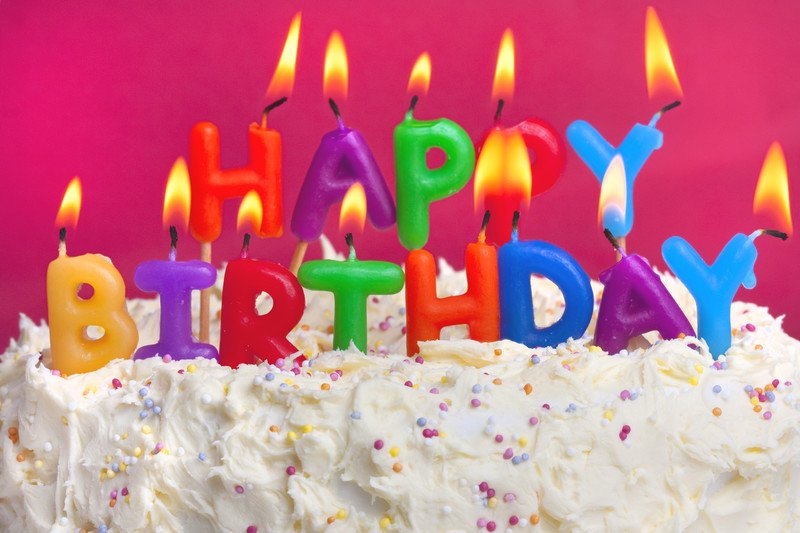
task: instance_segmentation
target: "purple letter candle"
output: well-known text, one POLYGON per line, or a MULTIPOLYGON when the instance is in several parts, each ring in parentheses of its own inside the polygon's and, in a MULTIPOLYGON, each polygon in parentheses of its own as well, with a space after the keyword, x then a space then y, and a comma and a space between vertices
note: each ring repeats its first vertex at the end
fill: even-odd
POLYGON ((160 293, 160 337, 157 343, 139 348, 136 352, 134 358, 139 359, 168 354, 174 359, 193 359, 199 357, 210 359, 217 357, 217 351, 214 346, 196 341, 192 334, 191 295, 192 290, 200 290, 212 286, 216 279, 216 271, 211 264, 199 260, 183 261, 176 261, 177 232, 173 225, 170 229, 172 244, 168 261, 156 260, 144 262, 137 267, 134 278, 136 286, 144 291, 160 293))

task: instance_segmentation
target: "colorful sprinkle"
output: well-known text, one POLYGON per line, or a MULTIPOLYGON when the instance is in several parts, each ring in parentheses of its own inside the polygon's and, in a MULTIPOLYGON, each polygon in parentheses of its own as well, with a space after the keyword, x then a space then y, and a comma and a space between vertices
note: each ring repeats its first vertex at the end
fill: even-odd
POLYGON ((118 378, 114 378, 113 380, 112 378, 112 386, 114 389, 118 389, 122 387, 122 383, 121 382, 118 378))
POLYGON ((384 447, 384 443, 383 440, 379 439, 377 439, 376 441, 375 439, 373 446, 376 450, 380 450, 384 447))
POLYGON ((471 403, 471 406, 475 408, 479 407, 481 404, 480 400, 476 398, 473 398, 470 403, 471 403))
POLYGON ((712 414, 716 417, 717 417, 721 416, 722 412, 721 408, 717 407, 716 407, 712 409, 712 414))
POLYGON ((296 468, 293 466, 288 466, 286 469, 286 474, 289 476, 291 476, 295 474, 296 472, 296 468))
POLYGON ((235 488, 235 492, 238 494, 243 494, 245 491, 244 487, 241 485, 236 485, 235 488))

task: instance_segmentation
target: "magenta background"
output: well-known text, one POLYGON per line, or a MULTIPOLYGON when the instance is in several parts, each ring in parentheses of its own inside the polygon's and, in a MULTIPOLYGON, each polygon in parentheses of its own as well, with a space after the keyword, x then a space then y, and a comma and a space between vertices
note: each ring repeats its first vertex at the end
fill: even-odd
MULTIPOLYGON (((503 29, 510 25, 517 41, 517 92, 504 117, 509 124, 533 114, 550 120, 562 133, 573 119, 584 118, 596 125, 615 145, 636 121, 645 122, 663 102, 648 102, 643 63, 644 2, 581 2, 564 0, 528 2, 420 1, 232 2, 183 1, 63 2, 0 2, 0 168, 2 172, 0 260, 0 336, 16 334, 17 312, 45 316, 45 268, 56 252, 55 214, 67 181, 77 173, 84 181, 84 204, 78 229, 69 239, 70 253, 100 252, 111 256, 127 281, 129 297, 141 295, 131 283, 135 266, 143 260, 167 255, 167 237, 161 227, 162 190, 175 156, 188 154, 188 132, 195 121, 212 120, 221 129, 223 165, 232 166, 245 162, 247 123, 257 119, 293 13, 303 10, 298 76, 293 99, 272 115, 270 124, 282 131, 284 143, 284 198, 286 237, 254 243, 253 255, 288 263, 295 242, 287 227, 304 173, 321 135, 335 125, 321 94, 324 47, 331 29, 343 32, 350 60, 350 99, 341 105, 347 123, 362 130, 393 189, 392 130, 407 106, 406 83, 413 61, 423 49, 432 53, 433 77, 430 95, 419 104, 417 118, 450 117, 477 138, 491 121, 490 92, 496 52, 503 29)), ((780 140, 787 154, 795 219, 799 224, 800 98, 798 79, 800 4, 791 2, 656 2, 686 96, 684 105, 660 121, 666 144, 646 165, 636 185, 636 221, 628 246, 663 267, 660 244, 673 233, 688 238, 708 260, 737 232, 749 232, 764 223, 751 215, 752 197, 761 163, 771 140, 780 140)), ((555 187, 533 202, 531 212, 523 218, 522 237, 548 239, 573 253, 593 277, 614 259, 596 224, 597 181, 569 149, 567 170, 555 187)), ((758 287, 737 297, 769 306, 775 314, 788 313, 787 330, 800 337, 800 285, 797 281, 798 239, 783 243, 767 238, 759 240, 758 287)), ((465 243, 474 238, 480 217, 473 214, 471 182, 460 195, 434 205, 429 249, 460 266, 465 243)), ((369 229, 357 242, 360 256, 402 261, 404 254, 393 229, 383 235, 369 229)), ((225 229, 214 250, 215 264, 234 255, 239 247, 234 204, 226 206, 225 229)), ((197 257, 199 247, 187 236, 180 244, 181 257, 197 257)), ((330 216, 327 233, 339 242, 335 216, 330 216)), ((313 245, 308 256, 319 256, 319 246, 313 245)))

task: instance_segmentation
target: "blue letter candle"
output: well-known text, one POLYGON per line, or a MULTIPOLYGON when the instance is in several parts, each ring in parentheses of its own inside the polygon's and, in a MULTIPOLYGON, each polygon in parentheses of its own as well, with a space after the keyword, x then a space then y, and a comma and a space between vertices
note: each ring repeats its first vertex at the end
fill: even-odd
POLYGON ((523 344, 529 347, 554 346, 571 338, 578 338, 583 335, 591 320, 593 308, 593 295, 588 275, 570 254, 556 246, 543 241, 518 241, 517 221, 520 213, 516 212, 510 241, 500 248, 498 256, 498 265, 500 277, 500 295, 501 337, 523 344), (564 296, 565 304, 564 315, 555 323, 542 329, 535 325, 530 280, 532 274, 538 274, 548 278, 558 286, 564 296))

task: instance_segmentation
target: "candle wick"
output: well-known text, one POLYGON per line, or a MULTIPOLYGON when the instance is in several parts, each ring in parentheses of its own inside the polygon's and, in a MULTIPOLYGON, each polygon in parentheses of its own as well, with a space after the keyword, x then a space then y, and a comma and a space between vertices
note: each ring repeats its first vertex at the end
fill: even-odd
POLYGON ((501 119, 502 113, 505 103, 503 99, 499 99, 498 102, 496 112, 494 116, 494 118, 495 124, 499 124, 499 123, 501 119))
POLYGON ((788 238, 788 233, 777 230, 771 229, 761 229, 756 231, 750 236, 751 240, 755 240, 755 238, 761 235, 766 235, 781 239, 781 240, 786 241, 788 238))
POLYGON ((240 255, 243 259, 248 257, 248 256, 250 241, 251 235, 247 232, 244 234, 242 250, 240 255))
POLYGON ((511 240, 516 241, 518 240, 520 212, 518 210, 514 212, 512 219, 512 225, 511 240))
POLYGON ((333 99, 334 98, 329 98, 328 101, 329 105, 331 108, 337 121, 342 125, 342 121, 339 107, 333 99))
POLYGON ((178 237, 178 233, 175 225, 170 225, 169 229, 170 237, 170 244, 169 261, 175 261, 176 259, 178 237))
POLYGON ((268 105, 264 109, 262 113, 262 122, 261 124, 262 128, 266 128, 267 124, 267 117, 270 111, 280 106, 288 101, 288 97, 285 96, 268 105))
POLYGON ((651 120, 649 124, 650 127, 655 127, 658 121, 663 114, 681 105, 682 102, 680 100, 676 100, 671 103, 663 107, 658 111, 654 115, 651 120))
POLYGON ((415 94, 411 99, 407 114, 410 116, 412 115, 419 100, 419 97, 415 94))
POLYGON ((622 258, 627 257, 625 250, 621 247, 620 243, 610 230, 606 227, 603 232, 605 236, 614 248, 620 255, 622 258))
POLYGON ((61 257, 66 256, 66 234, 67 232, 65 227, 61 227, 59 231, 59 236, 58 255, 61 257))
POLYGON ((357 260, 354 244, 353 233, 346 233, 345 240, 349 250, 348 260, 357 260))
POLYGON ((490 211, 486 209, 483 219, 482 223, 481 228, 478 235, 478 243, 485 243, 486 231, 490 218, 490 211))

